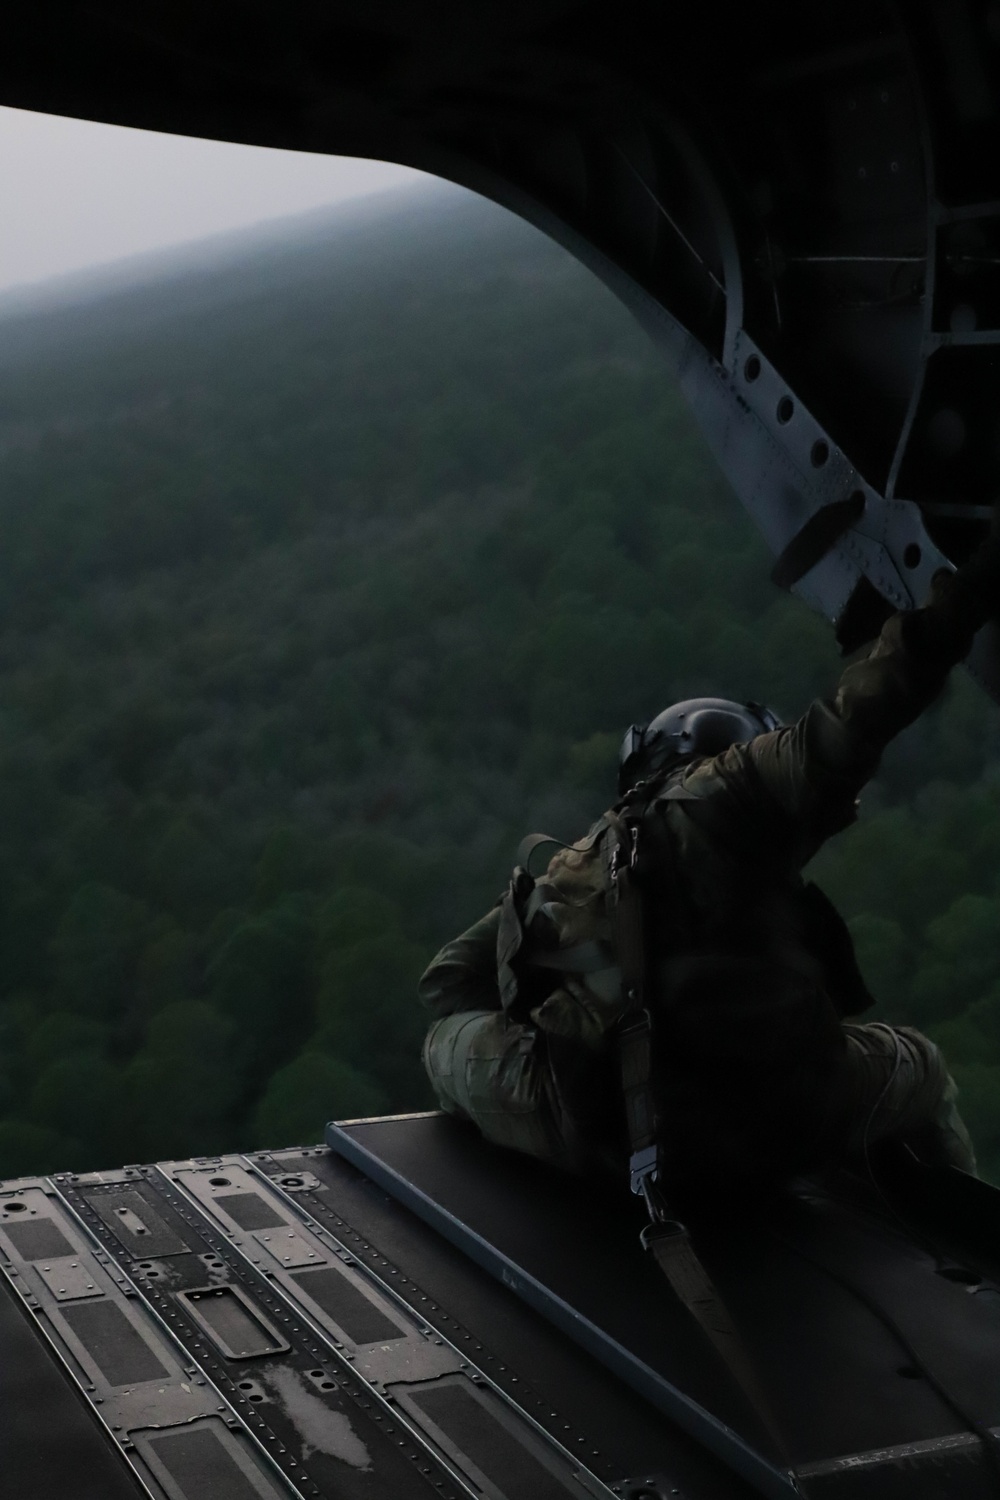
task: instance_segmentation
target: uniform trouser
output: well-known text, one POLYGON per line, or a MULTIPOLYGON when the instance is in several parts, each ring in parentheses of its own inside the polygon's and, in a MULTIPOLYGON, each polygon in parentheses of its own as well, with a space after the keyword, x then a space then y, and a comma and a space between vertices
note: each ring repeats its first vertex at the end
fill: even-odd
MULTIPOLYGON (((892 1138, 906 1140, 922 1159, 976 1170, 971 1140, 956 1107, 957 1090, 938 1047, 915 1029, 872 1023, 844 1025, 845 1050, 831 1078, 820 1155, 858 1155, 877 1142, 892 1138)), ((471 1011, 445 1017, 432 1024, 423 1048, 424 1063, 442 1108, 474 1121, 487 1139, 564 1167, 577 1159, 572 1126, 564 1110, 545 1049, 534 1026, 511 1021, 499 1011, 471 1011)))
POLYGON ((845 1024, 846 1053, 834 1078, 831 1092, 833 1145, 845 1154, 863 1154, 870 1145, 885 1139, 904 1139, 923 1160, 976 1173, 976 1163, 971 1139, 957 1108, 957 1089, 939 1048, 919 1031, 908 1027, 892 1027, 879 1022, 862 1025, 845 1024))

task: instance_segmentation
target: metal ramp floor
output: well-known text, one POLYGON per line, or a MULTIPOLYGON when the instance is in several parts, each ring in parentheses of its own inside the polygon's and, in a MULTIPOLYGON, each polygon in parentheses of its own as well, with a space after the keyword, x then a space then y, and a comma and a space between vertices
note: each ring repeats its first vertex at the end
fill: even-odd
MULTIPOLYGON (((735 1500, 795 1493, 796 1486, 699 1335, 637 1248, 635 1205, 594 1185, 574 1183, 490 1148, 440 1116, 414 1116, 330 1126, 330 1145, 0 1183, 0 1471, 4 1493, 44 1500, 288 1500, 295 1496, 350 1500, 484 1497, 488 1500, 735 1500)), ((931 1182, 918 1174, 900 1184, 900 1211, 936 1230, 933 1250, 863 1194, 804 1188, 757 1220, 699 1225, 699 1244, 760 1363, 783 1426, 802 1494, 851 1500, 972 1500, 1000 1494, 1000 1472, 984 1459, 982 1432, 1000 1421, 1000 1195, 972 1182, 931 1182)))

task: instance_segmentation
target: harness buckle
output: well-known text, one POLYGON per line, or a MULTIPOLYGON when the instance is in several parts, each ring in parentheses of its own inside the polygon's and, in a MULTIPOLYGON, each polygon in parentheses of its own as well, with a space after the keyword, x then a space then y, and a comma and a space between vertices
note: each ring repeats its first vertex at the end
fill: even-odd
POLYGON ((661 1219, 654 1219, 640 1232, 640 1241, 645 1251, 653 1250, 658 1243, 661 1245, 666 1241, 672 1240, 676 1242, 687 1240, 689 1232, 687 1226, 682 1221, 665 1216, 661 1219))
POLYGON ((616 886, 620 874, 623 868, 627 869, 630 874, 635 874, 638 860, 639 828, 636 824, 628 828, 629 842, 626 854, 624 844, 617 842, 612 852, 609 864, 609 872, 611 883, 616 886))
POLYGON ((655 1222, 662 1222, 669 1218, 659 1185, 660 1169, 660 1151, 658 1146, 654 1144, 643 1148, 631 1154, 629 1165, 631 1190, 633 1194, 644 1199, 651 1219, 655 1222))

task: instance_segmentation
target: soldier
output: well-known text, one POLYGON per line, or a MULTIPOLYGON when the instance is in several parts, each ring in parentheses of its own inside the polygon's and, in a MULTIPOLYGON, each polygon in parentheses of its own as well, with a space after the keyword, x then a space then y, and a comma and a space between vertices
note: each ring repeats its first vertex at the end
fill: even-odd
POLYGON ((678 704, 626 735, 620 762, 620 801, 577 845, 557 851, 541 881, 517 870, 509 892, 493 910, 439 953, 420 980, 419 997, 432 1016, 423 1059, 442 1108, 474 1121, 487 1139, 577 1171, 599 1160, 621 1169, 637 1142, 634 1121, 625 1132, 618 1043, 635 991, 622 981, 623 939, 611 922, 608 848, 632 847, 641 897, 645 1006, 652 1018, 647 1073, 655 1110, 661 1182, 681 1194, 696 1183, 756 1185, 866 1149, 886 1137, 904 1139, 923 1159, 976 1171, 972 1146, 955 1104, 955 1088, 938 1047, 914 1029, 852 1020, 870 1004, 845 925, 826 898, 799 873, 828 838, 855 820, 858 794, 876 771, 884 747, 938 696, 952 667, 968 654, 976 631, 999 611, 1000 531, 995 524, 989 540, 957 573, 938 575, 924 608, 892 616, 868 657, 846 667, 833 700, 816 700, 797 723, 783 727, 761 707, 705 698, 678 704))

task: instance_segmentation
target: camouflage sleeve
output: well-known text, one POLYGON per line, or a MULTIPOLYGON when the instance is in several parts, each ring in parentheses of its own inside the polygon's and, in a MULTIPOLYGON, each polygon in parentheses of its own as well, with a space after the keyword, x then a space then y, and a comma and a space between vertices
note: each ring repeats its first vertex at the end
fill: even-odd
MULTIPOLYGON (((978 620, 965 606, 962 594, 945 578, 935 586, 929 603, 921 609, 891 616, 869 656, 845 668, 833 699, 815 701, 798 722, 723 753, 704 768, 720 792, 726 786, 731 813, 743 809, 749 820, 769 816, 768 837, 772 843, 792 850, 803 865, 829 836, 855 821, 857 796, 876 771, 885 747, 938 697, 952 667, 968 654, 978 620)), ((691 779, 693 790, 698 772, 691 779)))
POLYGON ((418 998, 434 1019, 466 1011, 499 1010, 500 1002, 497 975, 497 937, 501 909, 497 906, 465 932, 445 945, 428 966, 418 983, 418 998))

